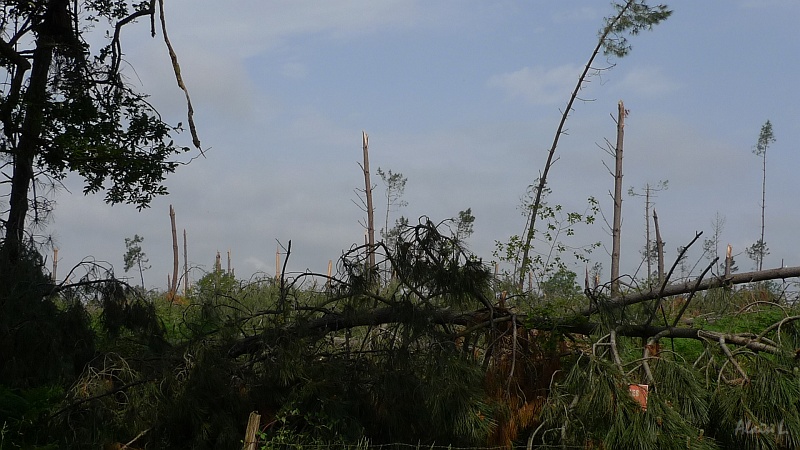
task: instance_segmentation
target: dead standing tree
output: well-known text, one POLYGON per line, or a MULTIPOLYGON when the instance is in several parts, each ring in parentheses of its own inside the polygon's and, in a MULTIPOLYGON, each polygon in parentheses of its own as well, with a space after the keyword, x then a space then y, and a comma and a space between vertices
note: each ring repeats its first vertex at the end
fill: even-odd
POLYGON ((176 227, 176 221, 174 208, 171 204, 169 207, 169 211, 171 226, 173 257, 173 272, 169 288, 168 299, 172 302, 177 294, 177 288, 179 284, 179 251, 176 227))
POLYGON ((624 126, 624 120, 628 112, 624 109, 624 103, 620 100, 618 104, 617 131, 617 136, 616 145, 614 149, 615 162, 614 181, 615 179, 613 220, 612 233, 611 287, 611 298, 618 298, 620 291, 619 285, 620 269, 621 238, 622 204, 623 160, 624 126))
POLYGON ((362 131, 362 140, 363 162, 358 164, 361 168, 364 176, 365 187, 362 191, 357 188, 357 192, 363 192, 364 198, 359 195, 360 205, 356 204, 365 211, 367 215, 366 223, 364 225, 366 230, 365 243, 367 247, 367 270, 371 271, 376 267, 375 248, 374 208, 373 201, 373 186, 370 179, 369 156, 369 135, 364 131, 362 131))
MULTIPOLYGON (((651 237, 650 224, 651 210, 654 211, 654 205, 653 198, 656 197, 656 193, 662 191, 667 190, 669 186, 668 180, 661 180, 655 186, 648 183, 641 190, 645 193, 637 193, 633 187, 629 188, 628 193, 629 196, 637 196, 645 198, 645 245, 643 251, 643 260, 646 264, 647 276, 648 281, 653 275, 652 266, 653 260, 658 258, 659 246, 658 239, 656 239, 656 246, 654 247, 651 237)), ((663 271, 659 270, 658 275, 659 281, 663 276, 663 271)), ((654 222, 656 220, 654 214, 654 222)))

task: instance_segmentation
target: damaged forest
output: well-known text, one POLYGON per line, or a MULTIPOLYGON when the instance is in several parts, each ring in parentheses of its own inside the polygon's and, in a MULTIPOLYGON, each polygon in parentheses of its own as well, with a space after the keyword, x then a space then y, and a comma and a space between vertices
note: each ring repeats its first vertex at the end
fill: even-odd
MULTIPOLYGON (((142 238, 127 239, 126 270, 138 271, 142 286, 116 277, 112 269, 100 263, 82 263, 59 283, 48 263, 46 244, 32 231, 52 207, 37 187, 74 173, 83 177, 85 193, 103 193, 108 203, 146 207, 154 197, 166 194, 165 181, 179 168, 178 156, 204 157, 193 118, 193 108, 176 53, 169 41, 163 1, 3 1, 0 63, 6 72, 0 108, 2 126, 0 248, 0 450, 19 448, 191 449, 418 448, 792 449, 800 447, 800 315, 797 284, 800 266, 764 267, 764 233, 749 251, 759 270, 739 272, 730 251, 688 275, 678 275, 684 252, 720 239, 700 232, 687 238, 677 259, 665 260, 657 213, 649 209, 645 275, 621 274, 620 254, 626 107, 621 100, 613 116, 615 139, 606 141, 614 211, 603 216, 610 232, 610 276, 590 266, 589 248, 565 248, 558 240, 602 215, 594 198, 584 212, 568 212, 548 202, 550 169, 558 158, 558 145, 587 82, 609 67, 598 68, 598 57, 624 58, 632 49, 629 40, 671 18, 671 9, 642 0, 614 2, 564 107, 543 164, 525 197, 523 232, 497 245, 496 261, 486 262, 468 250, 474 218, 468 208, 452 220, 400 220, 389 230, 389 209, 400 201, 405 181, 401 174, 369 170, 369 135, 362 133, 364 188, 358 191, 365 216, 366 242, 353 245, 324 273, 286 271, 293 257, 291 240, 281 250, 278 273, 241 279, 219 264, 189 287, 186 268, 179 270, 178 232, 171 207, 174 268, 167 291, 144 290, 142 238), (187 128, 166 124, 145 97, 132 89, 121 74, 123 30, 138 22, 162 39, 187 110, 187 128), (383 201, 387 211, 382 232, 375 236, 374 174, 390 189, 383 201), (89 26, 108 26, 108 45, 92 48, 83 36, 89 26), (558 255, 575 252, 586 268, 578 274, 558 255)), ((756 146, 762 156, 775 138, 765 124, 756 146)))

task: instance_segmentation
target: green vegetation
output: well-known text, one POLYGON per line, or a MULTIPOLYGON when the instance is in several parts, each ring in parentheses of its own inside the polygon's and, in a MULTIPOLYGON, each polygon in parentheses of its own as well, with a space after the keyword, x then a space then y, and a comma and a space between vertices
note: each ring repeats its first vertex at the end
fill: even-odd
POLYGON ((123 257, 124 265, 124 269, 126 273, 136 266, 140 276, 141 286, 143 289, 145 286, 143 275, 144 271, 150 268, 150 266, 148 266, 149 260, 140 245, 143 241, 145 239, 137 234, 132 238, 125 238, 126 252, 123 257))
MULTIPOLYGON (((462 248, 456 232, 427 221, 402 228, 391 251, 379 244, 380 255, 394 275, 390 283, 377 286, 365 269, 366 247, 357 247, 344 255, 332 280, 308 273, 281 280, 263 279, 243 282, 220 270, 204 275, 182 303, 169 303, 165 293, 145 294, 109 277, 82 280, 69 288, 50 285, 35 252, 30 251, 23 277, 34 282, 2 283, 4 298, 27 302, 26 309, 4 300, 0 394, 3 448, 84 448, 120 444, 152 448, 239 448, 251 410, 262 414, 259 448, 347 447, 386 444, 481 446, 530 444, 534 447, 601 445, 611 448, 793 448, 800 434, 800 379, 794 353, 799 346, 798 311, 772 283, 741 288, 726 288, 696 293, 683 313, 683 330, 701 330, 699 339, 649 335, 647 358, 642 358, 644 345, 637 331, 657 300, 604 311, 595 320, 583 313, 588 303, 571 271, 560 270, 533 291, 504 296, 494 289, 489 269, 462 248), (630 395, 628 385, 649 384, 646 412, 630 395), (8 313, 25 309, 38 317, 36 333, 26 326, 26 316, 8 313), (750 348, 741 338, 764 345, 750 348), (715 331, 727 336, 721 345, 715 331)), ((663 301, 657 321, 673 322, 687 302, 683 297, 663 301)))

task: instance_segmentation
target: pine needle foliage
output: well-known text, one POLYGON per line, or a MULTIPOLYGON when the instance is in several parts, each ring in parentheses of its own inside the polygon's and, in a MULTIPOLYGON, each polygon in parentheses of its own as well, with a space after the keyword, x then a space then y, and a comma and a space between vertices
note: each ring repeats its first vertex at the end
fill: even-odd
POLYGON ((664 357, 650 362, 656 384, 649 398, 657 404, 671 404, 674 410, 678 413, 682 420, 700 427, 708 422, 710 411, 710 391, 704 383, 702 374, 684 361, 664 357))
POLYGON ((798 448, 800 444, 800 378, 797 367, 790 368, 769 358, 753 355, 748 366, 749 381, 741 385, 734 383, 720 383, 714 392, 711 406, 711 430, 726 447, 752 450, 798 448))
POLYGON ((680 397, 670 396, 681 388, 676 384, 692 377, 684 371, 666 364, 658 371, 657 386, 665 386, 663 392, 657 389, 649 397, 646 411, 634 400, 629 391, 631 380, 612 363, 602 358, 587 355, 580 358, 561 382, 554 382, 550 397, 541 414, 541 425, 532 436, 532 445, 600 446, 604 448, 671 449, 718 449, 714 440, 704 435, 701 427, 703 414, 707 407, 704 403, 701 387, 696 382, 687 387, 693 391, 680 397), (684 410, 691 413, 687 416, 683 415, 684 410))
POLYGON ((242 380, 236 375, 242 372, 215 347, 194 346, 185 353, 185 363, 173 381, 161 387, 161 403, 156 411, 157 417, 150 423, 153 428, 149 440, 161 448, 191 448, 196 449, 235 448, 241 445, 242 433, 241 424, 247 422, 247 416, 254 406, 247 391, 241 391, 244 387, 242 380))
POLYGON ((155 306, 135 290, 130 288, 114 279, 110 279, 98 284, 90 285, 89 288, 96 294, 100 309, 100 318, 104 331, 109 338, 116 339, 125 330, 154 341, 163 337, 164 331, 162 324, 156 314, 155 306))
MULTIPOLYGON (((484 441, 493 425, 492 412, 482 388, 484 375, 479 364, 469 358, 453 343, 452 330, 446 325, 434 324, 433 314, 441 308, 472 309, 485 303, 479 299, 488 293, 490 277, 486 268, 466 252, 455 237, 446 235, 447 227, 423 218, 418 225, 399 228, 394 245, 378 245, 378 252, 383 260, 374 267, 389 267, 394 276, 392 282, 381 287, 377 270, 367 265, 367 248, 357 247, 346 253, 338 264, 340 275, 327 287, 325 295, 292 304, 289 320, 262 329, 260 333, 261 350, 255 368, 263 375, 263 384, 277 387, 281 393, 274 425, 264 433, 270 444, 336 442, 339 438, 355 443, 362 435, 377 443, 428 443, 441 442, 469 444, 484 441), (387 323, 366 321, 376 306, 389 311, 392 319, 387 323), (355 320, 361 325, 339 330, 339 324, 355 320)), ((287 293, 297 284, 287 281, 287 293)))
MULTIPOLYGON (((42 257, 34 248, 26 248, 17 264, 9 265, 0 257, 0 383, 17 388, 27 388, 50 383, 61 384, 65 380, 73 379, 81 372, 83 364, 93 357, 95 341, 89 326, 89 318, 81 302, 62 299, 49 295, 55 288, 46 274, 42 257)), ((0 252, 6 251, 0 244, 0 252)))
POLYGON ((475 306, 476 297, 486 292, 490 285, 491 275, 487 267, 479 260, 470 255, 463 246, 462 242, 451 232, 449 237, 442 231, 447 225, 443 223, 437 225, 424 216, 417 225, 401 229, 394 244, 394 253, 386 256, 391 262, 393 271, 400 282, 418 295, 423 302, 432 301, 435 306, 451 306, 456 307, 475 306))
POLYGON ((632 48, 625 34, 636 35, 645 30, 651 30, 654 26, 667 19, 673 13, 666 5, 662 4, 651 6, 644 0, 627 0, 629 1, 615 3, 614 6, 621 15, 616 21, 616 17, 606 18, 606 27, 600 31, 601 35, 608 32, 608 36, 603 42, 603 49, 605 54, 620 57, 626 56, 632 48))

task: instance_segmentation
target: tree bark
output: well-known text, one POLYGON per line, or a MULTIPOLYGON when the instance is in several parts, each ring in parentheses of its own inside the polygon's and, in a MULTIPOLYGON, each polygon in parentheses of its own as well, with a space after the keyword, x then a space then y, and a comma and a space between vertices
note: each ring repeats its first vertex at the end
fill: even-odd
POLYGON ((373 270, 376 264, 374 250, 375 252, 374 212, 372 193, 372 188, 370 179, 369 160, 369 138, 367 133, 362 131, 363 157, 363 169, 365 180, 365 192, 367 212, 368 254, 368 269, 373 270))
POLYGON ((624 121, 626 114, 623 101, 620 100, 618 104, 617 135, 615 153, 615 172, 614 176, 615 180, 614 205, 612 231, 612 249, 611 272, 611 298, 615 299, 619 297, 619 279, 620 275, 619 271, 621 248, 621 228, 622 206, 623 154, 624 130, 624 121))
POLYGON ((177 234, 176 230, 175 213, 172 204, 169 208, 170 214, 171 227, 173 246, 173 273, 170 288, 170 298, 173 299, 177 293, 177 289, 179 276, 179 255, 177 234))
POLYGON ((653 219, 656 237, 656 245, 658 261, 658 282, 659 286, 663 285, 665 278, 664 246, 664 243, 661 236, 657 213, 655 209, 653 209, 653 219))
MULTIPOLYGON (((242 338, 233 344, 227 354, 233 358, 261 351, 269 340, 288 335, 312 336, 359 327, 419 320, 425 316, 430 324, 465 326, 465 330, 459 333, 451 333, 454 338, 503 322, 514 321, 530 329, 547 330, 558 330, 562 332, 589 336, 602 329, 601 324, 588 321, 585 317, 599 312, 596 304, 585 310, 572 315, 558 318, 526 315, 486 308, 472 311, 455 311, 449 308, 431 309, 408 303, 401 303, 375 296, 375 298, 392 305, 387 307, 358 311, 340 312, 329 312, 319 316, 296 321, 268 332, 242 338)), ((666 286, 662 289, 631 294, 603 304, 603 308, 618 308, 659 298, 743 283, 800 277, 800 266, 734 274, 729 277, 694 280, 666 286)), ((753 350, 779 354, 781 349, 743 335, 734 335, 691 328, 671 326, 624 325, 615 329, 619 336, 646 338, 658 335, 662 337, 718 340, 721 336, 727 341, 753 350)), ((285 313, 280 310, 259 312, 260 315, 275 315, 285 313)))
MULTIPOLYGON (((363 326, 375 326, 392 323, 401 323, 411 317, 418 318, 428 316, 430 323, 440 325, 457 325, 467 327, 466 331, 453 335, 457 337, 503 322, 516 321, 520 325, 530 329, 551 330, 557 329, 561 332, 589 336, 602 329, 601 324, 594 322, 511 314, 491 318, 486 310, 463 312, 457 312, 447 309, 427 311, 411 305, 401 305, 394 307, 387 307, 347 314, 330 313, 307 321, 297 322, 275 330, 270 334, 259 334, 246 337, 233 344, 227 355, 233 358, 262 351, 269 339, 294 335, 303 335, 307 336, 345 330, 363 326)), ((778 348, 747 336, 683 327, 639 325, 626 325, 616 328, 616 334, 620 336, 646 338, 658 335, 662 338, 692 339, 699 340, 710 339, 716 341, 722 336, 728 342, 743 346, 752 350, 779 354, 783 352, 778 348)))
POLYGON ((184 265, 183 278, 183 293, 184 297, 188 297, 188 257, 187 238, 186 229, 183 229, 183 247, 184 265))
MULTIPOLYGON (((6 224, 5 247, 3 258, 12 265, 17 263, 21 255, 25 232, 25 221, 29 205, 28 191, 34 177, 33 162, 40 149, 39 144, 43 127, 45 105, 47 100, 48 75, 53 62, 54 49, 58 42, 58 36, 62 30, 58 21, 58 17, 63 17, 69 4, 68 0, 50 0, 47 5, 47 9, 43 16, 43 21, 38 27, 38 32, 29 81, 24 97, 24 106, 25 114, 20 133, 18 146, 13 151, 13 169, 9 202, 8 220, 6 224)), ((24 70, 19 65, 17 70, 24 70)))
POLYGON ((253 411, 250 414, 247 426, 246 431, 245 437, 243 445, 243 450, 256 450, 258 443, 258 433, 260 429, 260 420, 261 416, 257 412, 253 411))
POLYGON ((763 267, 763 262, 766 251, 766 245, 764 240, 765 234, 765 200, 766 178, 766 147, 763 152, 763 160, 762 192, 761 215, 761 222, 760 245, 757 269, 760 271, 763 267))
POLYGON ((51 280, 55 285, 57 282, 57 276, 58 254, 58 248, 54 248, 53 251, 53 260, 52 269, 51 280))
POLYGON ((645 254, 646 266, 647 270, 646 277, 648 288, 651 284, 652 270, 652 252, 650 226, 650 208, 651 188, 649 183, 647 183, 645 189, 645 231, 646 237, 645 254))
MULTIPOLYGON (((668 285, 662 290, 656 289, 624 295, 619 300, 606 302, 603 306, 609 308, 617 308, 659 298, 677 295, 720 287, 768 280, 800 277, 800 266, 786 267, 734 274, 727 277, 719 277, 706 279, 697 284, 697 279, 668 285)), ((593 306, 582 311, 581 315, 587 316, 598 312, 597 306, 593 306)))
POLYGON ((732 271, 733 258, 732 257, 732 247, 729 243, 726 250, 725 267, 724 275, 726 278, 730 276, 732 271))

